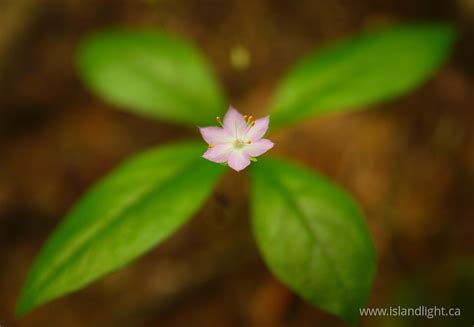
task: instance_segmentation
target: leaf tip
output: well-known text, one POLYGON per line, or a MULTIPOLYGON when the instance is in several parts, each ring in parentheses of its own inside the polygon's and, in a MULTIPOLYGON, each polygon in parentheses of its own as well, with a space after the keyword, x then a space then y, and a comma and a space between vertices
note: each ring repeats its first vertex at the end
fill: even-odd
POLYGON ((19 318, 23 317, 33 309, 33 307, 32 303, 28 299, 25 292, 23 291, 22 291, 17 301, 15 309, 15 317, 19 318))

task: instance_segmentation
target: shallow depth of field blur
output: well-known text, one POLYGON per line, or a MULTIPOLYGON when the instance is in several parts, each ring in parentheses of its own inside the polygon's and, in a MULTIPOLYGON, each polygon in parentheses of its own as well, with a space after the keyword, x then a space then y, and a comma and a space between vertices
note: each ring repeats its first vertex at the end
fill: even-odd
POLYGON ((431 306, 460 308, 462 317, 455 321, 449 318, 362 318, 361 326, 467 326, 473 323, 474 279, 474 0, 422 0, 300 1, 242 0, 238 1, 106 0, 0 0, 0 326, 345 326, 341 319, 323 313, 295 296, 270 275, 258 253, 249 227, 246 174, 228 173, 202 210, 174 236, 124 269, 94 283, 85 289, 45 305, 20 320, 14 318, 14 306, 27 271, 47 237, 83 192, 126 157, 150 146, 198 136, 199 131, 143 118, 117 110, 90 94, 79 80, 74 67, 75 50, 81 37, 105 27, 121 25, 155 27, 190 40, 204 52, 234 105, 242 111, 259 115, 268 103, 278 79, 302 55, 333 40, 356 33, 365 28, 389 23, 428 20, 447 21, 456 25, 460 35, 453 54, 429 82, 406 97, 364 111, 315 118, 273 136, 276 146, 272 153, 290 157, 330 177, 349 191, 363 208, 377 252, 378 271, 368 307, 406 307, 431 306))

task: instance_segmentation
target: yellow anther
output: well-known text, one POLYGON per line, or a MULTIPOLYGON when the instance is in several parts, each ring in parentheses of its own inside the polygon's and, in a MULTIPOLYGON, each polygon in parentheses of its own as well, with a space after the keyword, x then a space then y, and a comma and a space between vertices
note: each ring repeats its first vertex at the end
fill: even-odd
POLYGON ((248 115, 244 115, 243 118, 244 121, 247 121, 248 117, 248 115))
POLYGON ((223 124, 221 119, 218 115, 216 118, 216 122, 217 121, 219 125, 223 127, 223 124))
POLYGON ((250 127, 253 127, 255 125, 255 121, 253 121, 250 123, 250 127))
POLYGON ((248 116, 248 120, 250 123, 253 119, 253 116, 251 115, 248 116))
POLYGON ((208 144, 208 148, 212 148, 216 145, 213 144, 208 144))
POLYGON ((252 144, 252 141, 250 140, 246 142, 248 143, 246 144, 252 144))

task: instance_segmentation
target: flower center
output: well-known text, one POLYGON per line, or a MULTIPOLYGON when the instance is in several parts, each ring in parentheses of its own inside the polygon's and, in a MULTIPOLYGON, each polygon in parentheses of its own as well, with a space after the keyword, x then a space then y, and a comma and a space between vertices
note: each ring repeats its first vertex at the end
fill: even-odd
POLYGON ((242 149, 244 146, 252 143, 252 141, 248 140, 250 141, 245 141, 238 139, 236 139, 233 143, 234 150, 235 149, 242 149))
POLYGON ((242 149, 245 145, 246 143, 243 141, 239 139, 238 139, 233 142, 233 145, 236 150, 237 149, 242 149))

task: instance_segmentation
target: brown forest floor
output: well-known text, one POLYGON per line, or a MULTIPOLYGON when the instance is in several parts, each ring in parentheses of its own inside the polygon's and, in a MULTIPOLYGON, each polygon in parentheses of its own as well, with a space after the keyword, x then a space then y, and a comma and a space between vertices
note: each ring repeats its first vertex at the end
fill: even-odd
MULTIPOLYGON (((247 182, 244 174, 228 173, 206 205, 191 223, 165 243, 120 272, 115 273, 79 292, 47 305, 21 320, 15 320, 13 313, 15 302, 26 273, 41 245, 69 208, 87 188, 128 155, 150 146, 188 137, 197 137, 197 131, 145 119, 115 110, 89 94, 78 80, 73 65, 74 51, 80 37, 99 28, 113 25, 154 26, 191 39, 205 52, 225 86, 232 103, 244 111, 259 114, 268 103, 278 79, 292 63, 307 51, 371 25, 394 21, 441 19, 455 22, 463 33, 453 57, 433 79, 409 96, 367 111, 312 120, 275 136, 275 153, 291 157, 331 177, 352 192, 365 211, 377 250, 379 269, 369 306, 388 306, 399 293, 424 305, 455 299, 452 306, 473 306, 473 274, 464 279, 462 267, 473 253, 474 205, 474 6, 473 0, 419 1, 407 0, 261 1, 105 0, 1 0, 0 10, 0 326, 326 326, 344 325, 340 321, 307 305, 272 278, 259 257, 248 225, 247 182), (234 70, 229 60, 229 51, 240 44, 251 53, 251 65, 245 70, 234 70)), ((363 318, 363 326, 377 326, 386 321, 363 318)))

